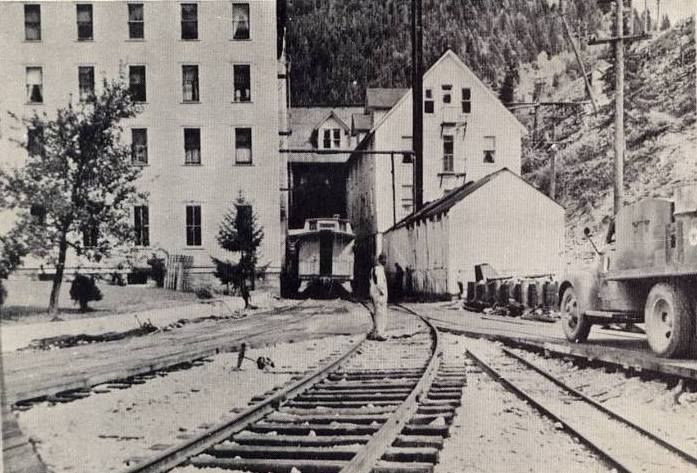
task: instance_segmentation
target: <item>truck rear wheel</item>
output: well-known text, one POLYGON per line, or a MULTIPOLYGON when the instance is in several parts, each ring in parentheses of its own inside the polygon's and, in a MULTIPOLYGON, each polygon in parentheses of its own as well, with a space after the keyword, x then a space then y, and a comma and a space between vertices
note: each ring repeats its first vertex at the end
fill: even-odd
POLYGON ((560 306, 562 326, 567 339, 573 342, 583 342, 587 340, 592 325, 586 316, 581 313, 580 308, 578 304, 578 300, 573 287, 568 287, 563 294, 560 306))
POLYGON ((653 352, 662 357, 676 357, 687 354, 693 337, 694 318, 689 297, 683 289, 677 286, 666 283, 658 283, 652 287, 647 298, 644 314, 648 342, 653 352))

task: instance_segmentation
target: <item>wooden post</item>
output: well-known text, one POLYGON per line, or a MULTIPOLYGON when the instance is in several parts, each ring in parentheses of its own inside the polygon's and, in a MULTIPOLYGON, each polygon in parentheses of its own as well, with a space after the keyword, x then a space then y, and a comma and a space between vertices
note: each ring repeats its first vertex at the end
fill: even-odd
POLYGON ((614 142, 615 160, 614 206, 614 213, 617 214, 622 207, 624 199, 624 187, 623 182, 625 138, 624 133, 624 39, 623 17, 624 9, 623 0, 616 0, 616 17, 617 39, 615 43, 615 138, 614 142))
POLYGON ((390 153, 391 163, 391 172, 392 186, 393 220, 393 225, 396 225, 396 200, 395 177, 395 168, 394 153, 390 153))
POLYGON ((551 151, 552 151, 551 156, 550 184, 549 193, 550 198, 556 201, 556 145, 553 145, 551 151))
POLYGON ((571 34, 570 28, 564 16, 563 9, 563 4, 560 0, 560 6, 559 15, 563 24, 566 37, 571 45, 577 61, 581 69, 584 80, 584 82, 588 96, 591 101, 593 107, 594 113, 597 113, 597 107, 585 67, 575 42, 571 34))
POLYGON ((412 0, 412 97, 413 101, 412 118, 412 142, 415 155, 414 172, 414 210, 418 211, 423 205, 423 93, 422 60, 422 39, 423 35, 422 24, 422 0, 412 0))

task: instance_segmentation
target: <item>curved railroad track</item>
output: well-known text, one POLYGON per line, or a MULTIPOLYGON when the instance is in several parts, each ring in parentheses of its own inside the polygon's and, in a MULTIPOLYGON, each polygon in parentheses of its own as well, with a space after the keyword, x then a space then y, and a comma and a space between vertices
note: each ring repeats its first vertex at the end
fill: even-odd
POLYGON ((484 353, 470 349, 465 354, 494 379, 561 425, 556 424, 577 437, 619 471, 627 473, 673 471, 678 472, 697 471, 697 458, 658 433, 649 431, 564 383, 552 374, 515 353, 505 348, 491 352, 484 353))
POLYGON ((438 331, 430 322, 413 314, 402 316, 414 319, 404 334, 379 342, 362 339, 347 352, 323 368, 247 409, 231 421, 220 425, 189 441, 129 469, 127 473, 164 472, 185 464, 187 472, 215 468, 241 471, 322 473, 343 472, 431 472, 461 397, 465 380, 465 367, 444 364, 438 331))

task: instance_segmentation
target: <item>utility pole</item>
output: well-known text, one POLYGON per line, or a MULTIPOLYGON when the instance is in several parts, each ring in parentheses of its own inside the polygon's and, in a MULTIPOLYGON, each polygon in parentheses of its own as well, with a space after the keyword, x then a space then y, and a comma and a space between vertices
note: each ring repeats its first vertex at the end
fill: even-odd
POLYGON ((563 25, 565 34, 569 43, 571 44, 576 59, 581 69, 587 94, 592 104, 594 112, 597 113, 597 106, 595 102, 591 85, 587 75, 584 63, 581 59, 579 51, 574 41, 568 24, 564 15, 564 10, 563 1, 560 0, 559 5, 559 16, 563 25))
POLYGON ((423 205, 423 79, 422 72, 423 68, 422 47, 423 34, 422 19, 422 0, 412 0, 412 99, 413 103, 412 118, 412 139, 415 158, 414 165, 413 187, 414 195, 414 211, 421 209, 423 205))
MULTIPOLYGON (((615 129, 614 152, 615 156, 614 169, 615 173, 614 180, 614 211, 615 215, 622 208, 624 200, 624 187, 623 178, 625 145, 624 122, 624 47, 625 43, 649 38, 650 36, 643 32, 638 35, 629 34, 625 36, 623 20, 624 16, 624 6, 625 0, 615 0, 616 32, 614 37, 603 39, 592 39, 588 45, 613 44, 615 48, 615 129)), ((630 9, 630 25, 634 25, 632 13, 630 9)), ((611 3, 607 0, 598 0, 602 3, 611 3)), ((629 4, 631 8, 631 0, 628 1, 629 4)))
POLYGON ((659 30, 660 15, 660 6, 661 0, 656 0, 657 5, 657 9, 656 20, 654 29, 657 31, 659 30))
POLYGON ((616 0, 616 18, 617 40, 615 43, 615 138, 614 146, 615 150, 615 178, 614 201, 614 210, 615 216, 623 206, 624 198, 624 185, 623 181, 625 144, 624 127, 624 32, 623 24, 624 0, 616 0))

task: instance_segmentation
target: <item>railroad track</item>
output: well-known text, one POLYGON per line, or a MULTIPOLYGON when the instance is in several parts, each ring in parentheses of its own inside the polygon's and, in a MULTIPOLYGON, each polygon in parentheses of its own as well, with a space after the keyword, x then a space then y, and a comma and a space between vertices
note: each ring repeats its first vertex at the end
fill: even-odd
POLYGON ((186 466, 186 472, 216 468, 240 471, 321 473, 348 472, 415 473, 432 471, 461 397, 465 381, 465 366, 450 365, 443 360, 439 335, 433 324, 411 313, 400 318, 414 318, 402 335, 378 342, 363 339, 350 350, 328 366, 250 407, 234 419, 126 471, 130 473, 177 471, 179 466, 186 466))
POLYGON ((564 383, 552 374, 508 349, 495 349, 484 352, 469 348, 466 354, 490 376, 556 422, 561 423, 560 427, 577 437, 619 471, 628 473, 649 472, 663 473, 669 471, 680 472, 697 471, 697 458, 658 433, 649 431, 564 383))

